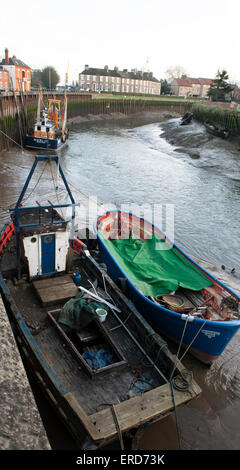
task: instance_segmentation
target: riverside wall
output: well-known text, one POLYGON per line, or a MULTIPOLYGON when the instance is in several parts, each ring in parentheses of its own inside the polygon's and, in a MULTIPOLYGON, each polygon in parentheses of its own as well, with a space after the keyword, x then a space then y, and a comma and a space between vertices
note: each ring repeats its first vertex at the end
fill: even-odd
MULTIPOLYGON (((183 114, 186 110, 186 103, 181 100, 170 100, 153 97, 143 98, 131 96, 127 97, 107 96, 95 98, 93 94, 73 93, 68 93, 68 107, 67 114, 69 119, 75 118, 79 116, 84 117, 91 115, 109 115, 117 113, 128 115, 146 112, 166 112, 183 114)), ((0 150, 7 149, 17 144, 24 147, 24 140, 26 133, 32 131, 37 112, 38 92, 21 94, 19 93, 8 93, 0 95, 0 150)), ((49 98, 55 98, 63 101, 64 95, 61 93, 43 92, 43 100, 46 105, 49 98)))
POLYGON ((229 106, 229 103, 215 103, 211 102, 207 104, 195 104, 192 108, 192 112, 195 119, 200 122, 203 123, 207 121, 215 124, 222 128, 228 129, 233 136, 240 136, 240 112, 235 109, 231 109, 229 106))
POLYGON ((28 380, 21 358, 9 321, 2 299, 0 294, 0 382, 1 386, 0 399, 0 450, 50 450, 51 448, 28 380))

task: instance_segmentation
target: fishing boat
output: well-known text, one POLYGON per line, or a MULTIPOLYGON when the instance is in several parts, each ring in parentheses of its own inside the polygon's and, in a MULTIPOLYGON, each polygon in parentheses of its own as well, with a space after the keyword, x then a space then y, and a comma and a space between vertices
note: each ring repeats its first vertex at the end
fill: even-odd
POLYGON ((168 239, 165 234, 151 223, 135 215, 120 211, 110 211, 98 217, 94 227, 97 234, 102 261, 106 264, 109 274, 116 283, 123 285, 125 294, 133 301, 139 311, 155 329, 175 341, 185 348, 184 354, 189 351, 203 362, 209 365, 218 358, 240 327, 240 297, 229 288, 216 279, 182 251, 179 247, 168 239))
POLYGON ((39 150, 40 149, 57 151, 59 149, 66 143, 68 136, 68 130, 66 126, 67 118, 67 87, 65 90, 63 105, 61 100, 54 99, 52 98, 48 100, 48 107, 43 107, 42 90, 40 86, 37 115, 36 121, 34 127, 33 134, 26 134, 25 147, 39 150))
POLYGON ((198 396, 202 392, 192 376, 184 370, 178 358, 170 352, 166 342, 156 333, 93 257, 83 242, 75 236, 74 224, 76 204, 62 170, 58 156, 37 156, 15 207, 10 210, 11 220, 2 230, 0 236, 0 291, 20 349, 43 391, 75 439, 80 449, 100 449, 118 438, 122 449, 126 447, 126 436, 133 442, 142 427, 164 417, 181 405, 198 396), (23 198, 36 166, 51 158, 62 178, 71 202, 70 204, 23 206, 23 198), (60 214, 59 210, 70 209, 71 215, 68 220, 60 214))
POLYGON ((213 135, 219 137, 227 139, 230 135, 230 130, 226 128, 219 126, 211 122, 205 120, 204 125, 207 131, 208 132, 213 135))

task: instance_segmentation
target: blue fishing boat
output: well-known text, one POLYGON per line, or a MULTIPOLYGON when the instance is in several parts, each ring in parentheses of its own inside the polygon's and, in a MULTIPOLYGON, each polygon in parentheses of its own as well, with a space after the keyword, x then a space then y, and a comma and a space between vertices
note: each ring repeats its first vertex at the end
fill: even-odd
POLYGON ((110 276, 124 288, 124 292, 135 304, 138 309, 153 327, 185 348, 185 353, 189 351, 204 363, 209 364, 219 357, 240 326, 240 297, 229 288, 216 279, 190 258, 175 244, 168 239, 165 234, 151 223, 132 214, 120 211, 110 211, 98 217, 94 228, 97 234, 100 253, 102 260, 106 265, 110 276))
POLYGON ((41 149, 46 150, 57 151, 66 143, 68 136, 68 130, 66 126, 67 118, 67 89, 65 90, 64 103, 62 104, 61 100, 53 99, 52 98, 48 100, 48 107, 43 106, 42 91, 40 86, 37 115, 37 116, 33 132, 26 135, 25 140, 25 147, 39 150, 41 149))

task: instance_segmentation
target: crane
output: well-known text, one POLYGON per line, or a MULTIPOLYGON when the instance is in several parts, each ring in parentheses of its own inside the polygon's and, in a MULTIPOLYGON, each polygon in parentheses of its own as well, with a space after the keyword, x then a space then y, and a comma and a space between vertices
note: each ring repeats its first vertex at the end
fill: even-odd
POLYGON ((146 72, 149 61, 149 57, 147 57, 145 64, 142 69, 142 93, 144 93, 143 80, 144 73, 146 72))

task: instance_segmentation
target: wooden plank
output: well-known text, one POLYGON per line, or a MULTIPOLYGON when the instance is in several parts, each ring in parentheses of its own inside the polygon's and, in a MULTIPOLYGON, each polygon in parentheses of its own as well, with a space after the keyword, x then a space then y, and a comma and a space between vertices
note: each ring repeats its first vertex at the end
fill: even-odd
POLYGON ((52 304, 60 302, 69 300, 70 298, 75 297, 78 292, 78 290, 74 283, 71 284, 69 283, 66 284, 54 286, 50 285, 48 288, 42 289, 36 289, 39 297, 43 305, 43 306, 52 305, 52 304))
POLYGON ((90 421, 88 416, 84 411, 74 396, 71 392, 69 392, 64 395, 64 397, 70 406, 72 410, 78 418, 85 429, 89 435, 90 435, 93 440, 97 440, 99 436, 98 436, 95 428, 91 421, 90 421))
POLYGON ((71 284, 75 285, 71 276, 69 274, 67 275, 59 276, 52 278, 43 279, 35 281, 33 283, 34 288, 39 290, 40 289, 49 287, 50 285, 53 286, 60 285, 68 283, 73 283, 71 284))
MULTIPOLYGON (((133 427, 138 426, 149 420, 156 418, 162 414, 174 409, 173 399, 172 396, 170 384, 166 384, 156 388, 145 393, 140 396, 135 397, 114 406, 121 432, 125 432, 133 427)), ((100 439, 106 439, 114 436, 117 432, 110 407, 97 413, 90 415, 89 418, 95 428, 100 439)), ((193 380, 188 392, 179 391, 174 389, 174 395, 176 406, 183 404, 196 397, 202 392, 200 388, 193 380)))

